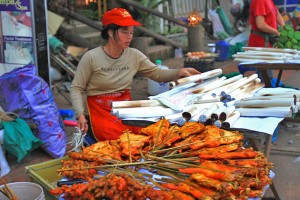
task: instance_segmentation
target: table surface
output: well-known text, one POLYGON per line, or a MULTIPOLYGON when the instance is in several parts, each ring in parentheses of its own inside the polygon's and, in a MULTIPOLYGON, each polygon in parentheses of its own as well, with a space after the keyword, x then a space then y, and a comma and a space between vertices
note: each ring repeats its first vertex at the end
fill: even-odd
POLYGON ((268 75, 267 70, 280 70, 280 72, 279 72, 276 85, 278 85, 279 82, 281 78, 282 71, 285 70, 300 70, 300 63, 248 63, 250 64, 246 63, 241 65, 246 68, 248 67, 251 68, 256 67, 261 73, 265 81, 265 86, 268 87, 272 87, 270 78, 268 75))

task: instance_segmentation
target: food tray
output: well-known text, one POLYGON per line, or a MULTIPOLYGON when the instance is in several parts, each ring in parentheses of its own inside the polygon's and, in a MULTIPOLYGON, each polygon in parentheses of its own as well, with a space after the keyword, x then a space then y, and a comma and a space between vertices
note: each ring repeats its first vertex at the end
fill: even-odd
POLYGON ((59 159, 55 159, 41 163, 33 165, 27 166, 25 168, 28 175, 31 178, 31 182, 33 182, 38 184, 43 187, 43 188, 45 195, 46 200, 55 200, 59 199, 58 197, 51 195, 49 191, 56 188, 57 181, 61 179, 62 177, 61 175, 60 177, 56 171, 57 169, 61 169, 62 165, 60 161, 69 159, 69 157, 64 157, 59 159))

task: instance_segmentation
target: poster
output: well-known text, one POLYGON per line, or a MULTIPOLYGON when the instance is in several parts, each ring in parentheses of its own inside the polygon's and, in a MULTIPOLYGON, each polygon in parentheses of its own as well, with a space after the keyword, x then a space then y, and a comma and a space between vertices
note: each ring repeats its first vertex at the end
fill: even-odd
POLYGON ((23 66, 27 64, 35 64, 34 54, 32 20, 31 12, 30 7, 30 1, 26 0, 5 0, 7 1, 0 0, 0 24, 1 28, 0 35, 0 74, 8 72, 17 67, 23 66))

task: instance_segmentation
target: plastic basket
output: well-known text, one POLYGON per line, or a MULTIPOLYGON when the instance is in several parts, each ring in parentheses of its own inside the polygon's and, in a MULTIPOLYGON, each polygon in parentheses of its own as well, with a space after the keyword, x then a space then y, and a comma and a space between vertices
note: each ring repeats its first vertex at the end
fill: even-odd
MULTIPOLYGON (((18 199, 19 200, 45 200, 45 196, 43 190, 43 188, 39 185, 35 183, 29 182, 16 182, 12 183, 9 183, 7 184, 10 189, 11 189, 18 199)), ((9 200, 4 194, 0 193, 0 199, 3 200, 9 200)), ((4 186, 5 185, 1 185, 0 188, 3 188, 4 186)))
POLYGON ((195 68, 197 70, 201 72, 204 72, 209 71, 214 69, 214 58, 202 58, 197 59, 185 58, 184 63, 184 67, 187 68, 195 68))

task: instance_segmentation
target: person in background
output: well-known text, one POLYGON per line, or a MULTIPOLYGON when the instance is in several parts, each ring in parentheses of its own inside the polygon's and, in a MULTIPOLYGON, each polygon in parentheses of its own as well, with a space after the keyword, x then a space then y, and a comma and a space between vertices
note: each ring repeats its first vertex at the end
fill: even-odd
POLYGON ((282 17, 274 3, 273 0, 252 0, 250 7, 250 23, 252 27, 252 28, 249 40, 249 47, 273 47, 273 43, 272 39, 276 36, 280 36, 280 32, 278 30, 278 25, 282 26, 286 25, 282 17))
POLYGON ((102 19, 103 29, 100 36, 107 41, 104 45, 88 51, 84 54, 79 63, 73 80, 70 88, 72 104, 78 120, 78 126, 84 133, 88 131, 88 121, 84 113, 84 97, 87 96, 87 106, 91 128, 94 136, 98 141, 111 140, 116 139, 127 129, 137 134, 139 128, 137 127, 124 125, 117 117, 111 115, 112 103, 114 101, 131 100, 131 86, 134 76, 138 73, 158 82, 167 82, 175 80, 179 78, 193 75, 201 73, 193 68, 169 69, 165 70, 158 67, 153 63, 143 53, 136 49, 129 47, 130 43, 133 38, 134 27, 143 25, 134 20, 129 12, 122 8, 114 8, 103 15, 102 19))
MULTIPOLYGON (((273 0, 252 0, 250 6, 250 19, 251 31, 248 44, 249 47, 273 47, 273 45, 276 41, 280 33, 278 30, 278 25, 284 27, 285 23, 282 17, 274 3, 273 0)), ((272 80, 273 76, 272 70, 268 70, 267 72, 270 80, 272 80)), ((258 72, 259 77, 264 81, 260 72, 258 72)))

